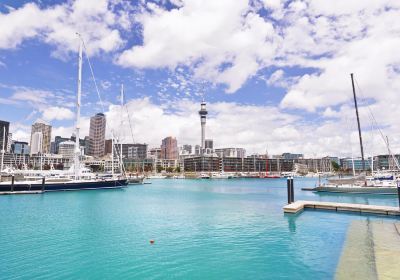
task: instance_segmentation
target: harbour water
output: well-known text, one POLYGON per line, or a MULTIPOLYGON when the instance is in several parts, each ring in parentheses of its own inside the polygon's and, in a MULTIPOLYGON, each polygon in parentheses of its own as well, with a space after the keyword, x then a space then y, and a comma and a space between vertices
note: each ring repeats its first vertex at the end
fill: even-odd
MULTIPOLYGON (((354 221, 400 221, 396 218, 308 210, 300 215, 284 215, 282 209, 286 202, 286 179, 181 180, 152 180, 151 185, 137 185, 118 190, 77 191, 0 197, 0 260, 1 279, 225 279, 274 279, 278 278, 299 279, 333 279, 337 268, 349 225, 354 221), (156 241, 151 246, 150 240, 156 241)), ((316 179, 295 179, 295 199, 345 202, 397 206, 397 196, 321 194, 301 191, 300 187, 313 187, 316 179)))

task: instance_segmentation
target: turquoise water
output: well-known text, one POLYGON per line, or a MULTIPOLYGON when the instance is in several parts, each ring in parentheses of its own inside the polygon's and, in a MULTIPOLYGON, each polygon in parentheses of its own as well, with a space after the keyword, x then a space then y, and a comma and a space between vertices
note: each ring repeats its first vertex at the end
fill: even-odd
MULTIPOLYGON (((0 196, 0 279, 212 279, 274 279, 278 278, 297 279, 331 279, 334 275, 350 222, 356 220, 375 219, 388 220, 388 218, 308 210, 297 216, 283 214, 282 208, 286 203, 286 180, 277 180, 238 179, 234 180, 153 180, 153 184, 134 186, 121 190, 108 190, 63 192, 35 195, 0 196), (155 244, 150 246, 150 239, 155 239, 155 244)), ((365 203, 397 206, 397 196, 345 195, 316 194, 299 190, 302 187, 315 185, 315 181, 311 179, 295 179, 295 199, 365 203)))

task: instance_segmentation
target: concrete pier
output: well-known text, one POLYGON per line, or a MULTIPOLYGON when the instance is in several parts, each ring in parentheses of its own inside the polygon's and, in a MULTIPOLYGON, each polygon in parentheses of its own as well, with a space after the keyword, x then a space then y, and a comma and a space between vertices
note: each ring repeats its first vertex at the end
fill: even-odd
POLYGON ((283 208, 285 213, 290 213, 295 214, 299 212, 304 210, 304 208, 308 208, 328 210, 337 211, 337 212, 341 211, 354 212, 374 214, 389 215, 396 216, 400 216, 400 211, 399 207, 385 206, 372 205, 358 204, 344 203, 330 202, 308 201, 297 201, 288 205, 283 208))

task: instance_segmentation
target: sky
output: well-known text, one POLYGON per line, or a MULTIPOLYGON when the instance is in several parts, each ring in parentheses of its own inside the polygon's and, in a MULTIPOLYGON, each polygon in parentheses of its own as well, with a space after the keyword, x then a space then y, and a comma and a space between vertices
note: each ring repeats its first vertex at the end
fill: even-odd
POLYGON ((29 141, 31 124, 37 121, 46 122, 53 126, 52 136, 70 136, 75 125, 75 108, 77 85, 79 32, 85 42, 83 65, 81 136, 88 135, 90 116, 103 111, 107 117, 107 137, 113 134, 124 142, 148 143, 150 147, 160 146, 162 137, 175 136, 179 144, 200 144, 200 120, 198 113, 202 99, 206 100, 209 113, 207 121, 206 138, 213 139, 215 148, 232 147, 246 148, 248 154, 259 153, 279 154, 284 152, 303 153, 308 156, 359 156, 358 137, 350 75, 354 74, 366 155, 384 153, 388 150, 383 140, 387 135, 393 152, 400 152, 399 122, 400 112, 400 0, 295 0, 201 0, 100 0, 40 1, 2 0, 0 6, 0 119, 10 122, 14 140, 29 141), (120 105, 120 88, 124 84, 125 106, 120 105), (95 79, 94 83, 89 64, 90 60, 95 79))

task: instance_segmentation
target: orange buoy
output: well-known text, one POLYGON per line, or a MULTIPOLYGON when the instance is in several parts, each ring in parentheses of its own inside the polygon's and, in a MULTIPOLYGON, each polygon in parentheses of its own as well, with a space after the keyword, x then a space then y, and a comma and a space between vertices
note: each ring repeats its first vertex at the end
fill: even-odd
POLYGON ((156 242, 154 240, 150 240, 150 244, 152 244, 152 245, 156 242))

